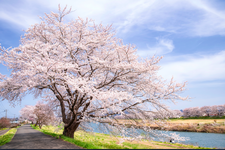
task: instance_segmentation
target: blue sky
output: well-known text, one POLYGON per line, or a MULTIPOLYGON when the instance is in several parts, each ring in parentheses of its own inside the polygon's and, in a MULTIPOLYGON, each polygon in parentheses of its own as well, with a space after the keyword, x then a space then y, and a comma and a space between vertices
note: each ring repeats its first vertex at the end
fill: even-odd
MULTIPOLYGON (((180 95, 186 96, 188 95, 193 98, 188 101, 179 101, 176 105, 168 103, 171 109, 181 109, 198 106, 199 107, 205 106, 225 104, 225 11, 225 0, 216 0, 212 1, 206 0, 141 0, 138 1, 134 0, 85 0, 81 1, 75 0, 40 0, 36 1, 24 0, 12 0, 8 1, 4 0, 0 0, 0 42, 2 46, 6 48, 11 47, 17 47, 20 43, 20 37, 29 26, 40 22, 39 16, 44 16, 44 13, 57 12, 59 3, 63 8, 66 4, 75 11, 68 16, 66 22, 75 19, 79 16, 83 18, 87 17, 93 19, 97 23, 112 24, 117 32, 117 37, 121 38, 125 44, 131 43, 137 46, 137 54, 141 57, 149 57, 153 55, 164 56, 159 65, 162 67, 158 73, 163 77, 169 80, 173 75, 176 82, 181 82, 188 81, 187 90, 180 95)), ((19 116, 19 110, 26 105, 34 105, 38 101, 28 94, 21 103, 14 108, 6 101, 0 102, 0 117, 5 115, 4 110, 7 108, 9 117, 19 116)), ((5 67, 0 65, 0 74, 10 75, 10 71, 5 67)))

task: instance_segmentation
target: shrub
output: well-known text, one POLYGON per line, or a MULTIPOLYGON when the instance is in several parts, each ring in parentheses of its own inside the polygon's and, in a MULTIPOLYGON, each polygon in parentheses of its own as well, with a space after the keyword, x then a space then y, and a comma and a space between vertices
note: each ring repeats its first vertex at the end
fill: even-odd
POLYGON ((5 128, 10 127, 10 120, 6 118, 2 117, 0 120, 0 128, 5 128))

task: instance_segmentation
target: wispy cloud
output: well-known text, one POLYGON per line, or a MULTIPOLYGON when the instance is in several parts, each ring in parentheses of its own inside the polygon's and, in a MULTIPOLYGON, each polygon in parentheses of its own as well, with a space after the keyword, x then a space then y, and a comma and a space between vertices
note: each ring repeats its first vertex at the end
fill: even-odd
POLYGON ((120 34, 126 34, 127 32, 131 32, 132 28, 137 28, 165 32, 170 32, 192 36, 202 36, 221 35, 225 35, 225 11, 218 8, 213 4, 214 2, 206 0, 169 0, 162 0, 158 1, 154 0, 138 0, 140 1, 132 0, 115 0, 111 1, 99 0, 94 1, 90 0, 85 0, 81 1, 75 0, 63 0, 65 1, 57 0, 40 0, 36 1, 22 0, 23 4, 1 3, 0 10, 0 20, 3 20, 11 22, 18 26, 25 28, 39 21, 38 15, 43 16, 43 12, 57 11, 57 5, 72 7, 75 12, 70 15, 69 19, 74 19, 78 16, 85 18, 87 17, 94 19, 98 23, 102 22, 104 24, 114 24, 114 26, 120 34))
POLYGON ((40 22, 40 20, 38 16, 39 9, 37 9, 37 4, 36 7, 28 2, 27 1, 24 5, 22 1, 21 2, 13 1, 16 3, 5 3, 1 2, 0 7, 0 22, 5 21, 3 22, 8 22, 9 27, 13 29, 26 29, 31 25, 40 22), (31 8, 33 9, 30 9, 31 8))
POLYGON ((164 78, 169 79, 173 76, 177 81, 182 82, 186 81, 191 82, 215 82, 213 81, 218 82, 219 80, 224 81, 225 79, 225 51, 221 51, 221 52, 211 55, 204 55, 196 54, 177 56, 169 56, 172 58, 167 58, 171 61, 164 61, 164 63, 162 59, 161 67, 162 66, 159 72, 159 74, 163 76, 164 78))
POLYGON ((217 8, 211 6, 213 6, 212 2, 210 3, 207 1, 191 1, 191 2, 195 8, 203 12, 201 14, 202 18, 198 19, 200 20, 196 22, 192 22, 193 28, 189 30, 192 31, 192 35, 197 36, 204 36, 221 35, 225 35, 225 12, 224 10, 220 10, 217 8))
POLYGON ((175 47, 174 46, 173 41, 169 39, 161 38, 158 37, 156 38, 157 42, 155 45, 149 46, 147 43, 147 48, 144 50, 141 49, 137 51, 137 54, 142 57, 146 57, 154 55, 162 55, 172 52, 175 47))

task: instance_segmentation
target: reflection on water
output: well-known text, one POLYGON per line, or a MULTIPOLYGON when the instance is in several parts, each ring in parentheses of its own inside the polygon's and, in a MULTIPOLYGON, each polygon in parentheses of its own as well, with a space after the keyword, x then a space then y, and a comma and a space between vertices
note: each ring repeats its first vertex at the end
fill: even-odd
MULTIPOLYGON (((171 131, 167 131, 168 134, 173 133, 175 133, 174 132, 178 134, 182 137, 189 137, 190 139, 190 140, 183 142, 179 142, 185 144, 189 144, 204 147, 209 147, 214 148, 212 147, 221 148, 225 148, 225 134, 213 133, 208 133, 190 132, 185 132, 171 131)), ((100 130, 98 127, 98 123, 88 123, 90 124, 92 129, 93 129, 93 132, 100 133, 110 134, 108 133, 110 132, 106 130, 104 131, 100 130)), ((140 132, 139 133, 143 132, 142 133, 144 132, 139 129, 136 129, 140 132)), ((167 141, 168 143, 168 139, 164 141, 167 141)), ((155 139, 156 141, 159 139, 155 139)))

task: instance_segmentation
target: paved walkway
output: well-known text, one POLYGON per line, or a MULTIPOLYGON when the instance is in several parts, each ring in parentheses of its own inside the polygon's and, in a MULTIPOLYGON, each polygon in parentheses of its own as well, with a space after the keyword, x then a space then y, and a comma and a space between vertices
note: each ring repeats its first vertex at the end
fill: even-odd
POLYGON ((0 146, 0 149, 82 149, 82 148, 67 142, 63 141, 64 140, 54 138, 49 135, 45 135, 45 134, 39 131, 35 130, 28 124, 24 125, 19 128, 18 128, 17 132, 13 138, 12 141, 2 146, 0 146))
POLYGON ((0 136, 4 134, 10 130, 8 129, 4 130, 0 130, 0 136))

